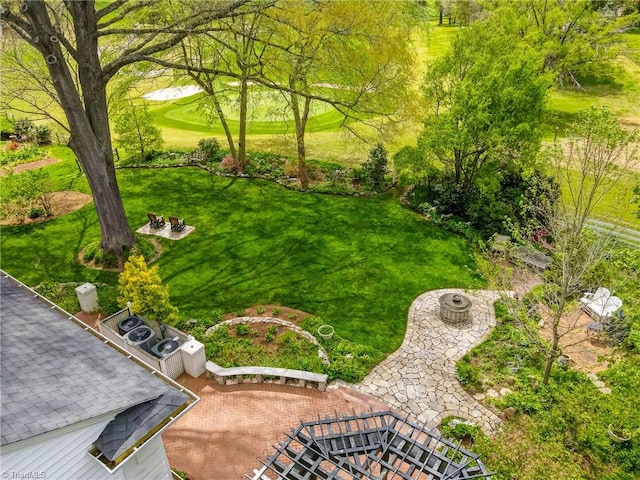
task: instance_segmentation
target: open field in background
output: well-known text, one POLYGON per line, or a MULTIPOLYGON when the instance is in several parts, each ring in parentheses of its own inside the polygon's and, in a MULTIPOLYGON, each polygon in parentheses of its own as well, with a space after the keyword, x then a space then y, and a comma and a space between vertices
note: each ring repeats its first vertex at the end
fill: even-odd
MULTIPOLYGON (((640 220, 635 213, 638 208, 638 204, 632 204, 632 194, 634 186, 640 184, 640 174, 631 172, 621 177, 615 188, 608 192, 603 197, 598 204, 598 208, 593 218, 624 227, 633 229, 640 230, 640 220)), ((562 186, 563 195, 567 198, 568 192, 566 184, 562 186)), ((578 177, 577 171, 575 175, 576 181, 578 177)))
MULTIPOLYGON (((586 80, 581 88, 567 87, 561 90, 553 88, 549 104, 550 113, 545 132, 546 140, 552 140, 557 126, 560 138, 577 111, 592 105, 606 105, 628 126, 640 126, 640 29, 634 29, 623 35, 626 44, 617 62, 618 72, 614 78, 595 85, 586 80)), ((203 95, 199 94, 193 97, 164 102, 152 101, 147 102, 159 128, 163 131, 166 148, 182 148, 195 147, 199 139, 205 136, 218 136, 222 139, 223 131, 218 123, 209 124, 206 113, 197 109, 195 100, 203 95)), ((446 25, 438 26, 436 21, 431 21, 425 28, 412 34, 411 39, 417 51, 414 76, 414 86, 419 89, 426 69, 426 63, 444 53, 460 27, 446 25)), ((255 135, 262 145, 262 136, 293 132, 293 124, 283 120, 283 107, 279 94, 260 94, 260 98, 254 98, 250 108, 250 116, 255 119, 249 123, 249 143, 255 135)), ((339 137, 343 137, 339 130, 341 120, 340 115, 329 107, 317 104, 314 108, 308 131, 312 133, 321 132, 332 132, 339 137)), ((167 74, 155 78, 149 77, 142 80, 136 88, 138 92, 149 91, 179 84, 183 84, 184 80, 177 81, 175 76, 167 74)), ((398 148, 405 144, 414 144, 421 127, 419 121, 397 141, 398 148)), ((232 129, 237 134, 237 108, 231 100, 223 107, 231 119, 232 129)), ((344 143, 333 139, 328 135, 322 135, 323 140, 331 144, 344 143)), ((60 116, 61 110, 52 105, 53 112, 60 116)), ((23 115, 17 112, 8 112, 18 119, 23 115)), ((339 155, 328 160, 340 160, 339 155)))
POLYGON ((551 94, 549 102, 549 117, 546 133, 546 138, 552 141, 555 127, 559 127, 558 137, 564 137, 568 126, 574 119, 577 112, 591 106, 607 106, 620 120, 622 124, 630 128, 640 128, 640 66, 624 55, 616 60, 618 71, 615 78, 592 85, 586 84, 581 87, 567 87, 561 90, 555 88, 551 94))
MULTIPOLYGON (((221 124, 218 120, 210 122, 206 111, 202 109, 199 101, 206 96, 202 93, 187 98, 175 100, 171 102, 147 101, 157 126, 177 128, 185 130, 224 135, 224 131, 221 124)), ((290 110, 282 96, 267 92, 263 89, 255 89, 249 96, 249 121, 247 131, 247 135, 258 135, 289 134, 294 132, 294 126, 290 110)), ((338 130, 343 118, 334 108, 319 102, 312 102, 307 132, 338 130)), ((227 115, 230 129, 237 134, 239 127, 238 112, 234 101, 223 104, 223 112, 227 115)))
MULTIPOLYGON (((617 60, 618 72, 615 78, 593 84, 586 83, 580 88, 553 89, 549 100, 549 116, 545 128, 545 141, 552 142, 557 133, 558 139, 562 139, 578 111, 592 105, 606 105, 629 127, 640 127, 640 28, 624 34, 626 45, 622 50, 623 55, 617 60)), ((227 143, 219 123, 209 124, 206 113, 198 109, 194 101, 202 95, 167 102, 146 101, 163 135, 164 147, 170 149, 193 149, 201 138, 214 136, 223 146, 227 143)), ((308 158, 337 162, 349 166, 361 164, 366 158, 369 150, 376 140, 372 132, 367 132, 372 142, 364 143, 340 128, 341 116, 329 107, 318 105, 309 123, 309 132, 306 137, 308 158)), ((276 113, 280 105, 277 95, 262 95, 255 98, 251 105, 250 117, 256 119, 249 123, 247 145, 248 151, 269 151, 291 156, 296 154, 293 122, 282 119, 283 112, 276 113)), ((412 40, 416 46, 418 54, 415 67, 415 87, 419 89, 428 61, 444 53, 460 27, 444 25, 438 27, 436 21, 431 21, 425 30, 413 32, 412 40)), ((421 126, 419 121, 407 121, 402 131, 393 134, 383 140, 391 156, 404 145, 415 145, 421 126)), ((143 80, 137 88, 163 88, 176 84, 175 77, 167 75, 143 80)), ((231 119, 231 128, 237 135, 237 107, 231 102, 224 106, 231 119)), ((598 215, 606 217, 611 205, 616 205, 618 192, 607 199, 598 215)), ((622 220, 628 225, 640 226, 640 221, 628 212, 622 220)), ((630 175, 621 188, 630 189, 637 181, 630 175)), ((630 190, 624 194, 630 196, 630 190)))
POLYGON ((633 61, 636 65, 640 66, 640 28, 634 28, 623 34, 624 39, 626 44, 623 53, 626 57, 633 61))
MULTIPOLYGON (((562 139, 578 111, 593 105, 606 105, 629 127, 640 127, 640 28, 623 35, 627 44, 622 50, 622 54, 616 62, 617 70, 615 77, 592 85, 587 79, 581 87, 553 88, 549 101, 549 114, 545 127, 545 141, 552 141, 556 134, 562 139)), ((194 132, 202 132, 203 136, 214 136, 224 141, 222 128, 217 124, 209 125, 203 113, 196 110, 195 106, 184 107, 194 98, 165 103, 149 102, 157 123, 163 132, 167 148, 179 148, 194 147, 198 139, 194 132), (176 135, 177 131, 183 131, 185 135, 176 135)), ((417 51, 415 70, 415 88, 419 89, 429 61, 445 52, 459 27, 446 25, 437 26, 436 22, 431 22, 426 29, 414 33, 412 39, 417 51)), ((343 135, 339 130, 341 117, 335 112, 325 111, 310 120, 309 133, 325 132, 329 134, 318 136, 310 144, 313 157, 323 156, 332 161, 349 162, 352 156, 348 151, 345 156, 336 146, 345 144, 343 135), (321 151, 325 141, 328 147, 325 156, 312 151, 317 146, 321 151)), ((256 120, 250 123, 248 144, 262 145, 276 143, 276 151, 285 152, 273 136, 284 132, 293 133, 293 124, 287 125, 282 120, 271 121, 267 115, 278 107, 273 97, 265 106, 251 112, 256 120), (264 135, 272 136, 265 142, 264 135)), ((420 122, 416 121, 394 142, 389 143, 389 149, 392 154, 404 145, 414 145, 421 128, 420 122)), ((226 109, 232 119, 236 117, 233 105, 226 105, 226 109)), ((349 148, 367 152, 370 145, 349 148)), ((232 130, 237 134, 237 121, 232 121, 232 130)), ((351 139, 357 144, 360 140, 351 139)))

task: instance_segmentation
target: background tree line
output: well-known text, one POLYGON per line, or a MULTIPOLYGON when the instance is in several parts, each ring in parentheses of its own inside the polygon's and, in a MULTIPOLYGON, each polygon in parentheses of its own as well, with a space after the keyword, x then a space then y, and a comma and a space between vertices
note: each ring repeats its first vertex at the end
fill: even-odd
POLYGON ((249 90, 267 90, 282 98, 284 111, 292 113, 300 182, 307 186, 305 135, 312 103, 323 102, 343 114, 343 127, 357 137, 378 141, 381 134, 393 135, 393 127, 410 118, 416 107, 412 46, 407 33, 419 24, 434 6, 465 25, 448 54, 429 65, 424 84, 424 128, 415 150, 405 150, 398 158, 398 166, 421 175, 429 186, 422 199, 441 211, 461 216, 487 233, 498 228, 505 218, 521 222, 516 206, 532 184, 546 182, 549 191, 553 188, 536 159, 546 102, 546 88, 555 83, 579 83, 584 76, 609 74, 617 51, 616 35, 638 21, 638 4, 628 0, 551 2, 540 0, 531 2, 443 0, 431 6, 425 2, 302 2, 283 0, 241 0, 207 3, 154 1, 150 2, 114 2, 99 9, 94 2, 3 2, 3 23, 9 27, 3 39, 3 82, 11 88, 3 103, 10 108, 51 118, 70 133, 70 143, 89 181, 102 229, 102 247, 119 254, 133 242, 117 187, 111 142, 110 118, 131 147, 144 152, 162 145, 146 111, 128 97, 135 83, 164 68, 174 76, 194 81, 205 91, 212 113, 224 128, 230 153, 240 172, 246 167, 246 136, 249 90), (230 130, 221 105, 237 95, 240 128, 236 139, 230 130), (54 102, 62 106, 63 118, 52 115, 54 102))

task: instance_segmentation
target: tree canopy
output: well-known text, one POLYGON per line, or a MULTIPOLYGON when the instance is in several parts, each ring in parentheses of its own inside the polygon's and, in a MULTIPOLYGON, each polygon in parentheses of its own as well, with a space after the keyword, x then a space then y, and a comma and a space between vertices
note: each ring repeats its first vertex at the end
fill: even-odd
POLYGON ((448 185, 450 198, 447 202, 451 214, 466 212, 478 188, 500 191, 500 178, 521 170, 534 156, 540 145, 541 133, 540 129, 547 96, 547 79, 540 74, 542 59, 526 46, 509 44, 494 33, 489 22, 473 25, 459 32, 447 53, 430 64, 424 82, 424 93, 428 107, 424 123, 424 129, 418 140, 419 151, 427 160, 426 165, 440 162, 443 167, 444 183, 448 185))
MULTIPOLYGON (((547 151, 556 179, 566 186, 558 203, 538 202, 535 216, 541 220, 537 227, 548 233, 554 242, 553 261, 545 277, 545 286, 542 292, 542 299, 551 312, 550 320, 553 337, 545 352, 546 366, 543 379, 544 383, 548 382, 552 365, 560 353, 559 348, 560 339, 577 326, 577 318, 571 319, 570 328, 560 326, 560 320, 573 306, 570 302, 586 291, 590 291, 602 285, 603 272, 607 270, 598 266, 611 251, 613 236, 611 231, 594 233, 587 225, 587 220, 594 215, 594 210, 605 194, 617 186, 625 169, 638 160, 634 143, 639 132, 625 130, 607 108, 592 107, 580 112, 576 121, 571 128, 571 136, 567 145, 555 145, 547 151)), ((610 222, 616 213, 611 212, 610 222)))
POLYGON ((526 1, 494 0, 483 4, 487 10, 490 18, 497 22, 497 31, 503 36, 506 43, 521 41, 542 54, 544 58, 543 70, 552 72, 556 81, 561 85, 580 85, 581 79, 613 74, 612 60, 617 56, 621 42, 620 34, 640 21, 640 13, 637 6, 623 0, 605 1, 583 0, 534 0, 526 1))
MULTIPOLYGON (((175 46, 187 36, 200 31, 213 20, 229 15, 235 15, 249 0, 185 3, 177 16, 171 8, 170 2, 164 0, 135 2, 115 1, 97 9, 94 1, 62 2, 36 0, 27 2, 2 2, 2 22, 14 33, 4 41, 12 48, 14 63, 29 75, 28 88, 36 87, 46 92, 46 101, 54 101, 61 107, 65 118, 57 121, 70 132, 69 145, 81 164, 90 186, 101 227, 103 249, 115 252, 122 259, 123 248, 133 245, 134 238, 124 211, 115 173, 107 100, 107 84, 123 67, 144 61, 154 61, 157 54, 175 46), (42 69, 33 76, 23 65, 22 59, 38 55, 46 67, 46 75, 42 76, 42 69), (157 24, 154 17, 161 18, 157 24)), ((41 114, 47 110, 36 99, 35 103, 41 114)), ((21 82, 11 88, 14 95, 20 90, 21 82)))
MULTIPOLYGON (((305 134, 313 103, 326 103, 343 115, 342 126, 358 134, 357 124, 365 123, 378 129, 403 120, 402 111, 407 101, 412 61, 411 48, 406 39, 405 27, 409 22, 406 3, 346 1, 297 2, 280 0, 275 8, 265 8, 251 17, 217 23, 217 36, 190 37, 183 42, 183 59, 188 73, 209 95, 211 104, 225 131, 232 155, 244 158, 242 150, 247 118, 247 93, 249 89, 268 89, 280 97, 284 106, 279 114, 292 113, 300 181, 304 188, 307 184, 305 134), (237 153, 221 107, 221 100, 237 95, 240 115, 240 130, 237 153), (234 88, 230 88, 230 79, 235 79, 234 88)), ((167 62, 167 66, 180 69, 179 65, 167 62)))

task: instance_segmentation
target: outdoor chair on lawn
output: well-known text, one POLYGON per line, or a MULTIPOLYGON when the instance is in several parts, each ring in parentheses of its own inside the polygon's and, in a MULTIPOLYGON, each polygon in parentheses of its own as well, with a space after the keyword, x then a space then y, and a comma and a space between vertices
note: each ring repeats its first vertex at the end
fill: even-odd
POLYGON ((163 216, 159 216, 154 214, 155 213, 148 212, 147 215, 150 221, 150 227, 154 229, 158 229, 163 227, 165 225, 165 221, 163 216))
POLYGON ((179 218, 173 216, 169 216, 169 218, 171 226, 171 231, 176 232, 181 232, 185 227, 184 219, 177 219, 179 218))

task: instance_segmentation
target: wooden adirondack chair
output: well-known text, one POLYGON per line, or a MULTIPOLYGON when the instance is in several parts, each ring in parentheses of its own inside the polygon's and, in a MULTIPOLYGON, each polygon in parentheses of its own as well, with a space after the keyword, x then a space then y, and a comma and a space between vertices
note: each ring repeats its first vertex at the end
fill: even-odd
POLYGON ((150 227, 156 229, 162 228, 165 224, 165 221, 163 216, 159 216, 154 214, 155 213, 148 212, 147 215, 149 219, 150 223, 150 227))
POLYGON ((169 218, 171 226, 171 231, 176 232, 181 232, 185 227, 184 219, 178 219, 177 217, 173 216, 169 216, 169 218))

